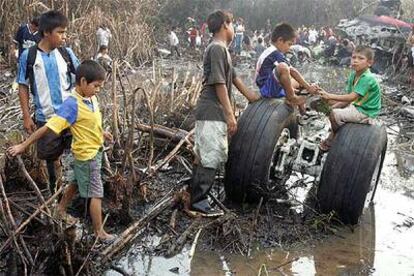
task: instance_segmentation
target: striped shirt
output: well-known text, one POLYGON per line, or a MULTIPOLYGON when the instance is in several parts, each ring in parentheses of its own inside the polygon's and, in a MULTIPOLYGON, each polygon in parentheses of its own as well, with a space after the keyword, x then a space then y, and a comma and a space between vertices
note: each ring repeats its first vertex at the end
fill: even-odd
MULTIPOLYGON (((72 92, 67 89, 74 84, 74 74, 69 79, 68 74, 68 67, 66 62, 57 48, 49 53, 44 52, 38 48, 36 58, 33 66, 34 86, 30 88, 33 95, 35 108, 35 114, 37 122, 46 122, 51 116, 55 114, 63 102, 72 92)), ((28 50, 25 50, 20 57, 19 64, 18 78, 17 82, 22 85, 29 87, 29 79, 26 79, 26 74, 28 58, 28 50)), ((75 68, 79 65, 79 61, 71 49, 67 48, 68 53, 75 68)))

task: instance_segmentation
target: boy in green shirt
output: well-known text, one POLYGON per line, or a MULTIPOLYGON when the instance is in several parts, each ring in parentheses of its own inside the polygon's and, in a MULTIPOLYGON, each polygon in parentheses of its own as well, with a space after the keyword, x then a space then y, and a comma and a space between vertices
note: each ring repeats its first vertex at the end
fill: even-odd
POLYGON ((364 46, 358 46, 353 52, 351 60, 351 66, 354 70, 350 75, 347 82, 347 94, 341 95, 333 94, 322 91, 320 93, 321 97, 329 102, 333 109, 329 116, 332 128, 332 131, 327 139, 321 142, 320 147, 323 151, 328 151, 335 136, 337 130, 346 123, 364 123, 368 124, 372 123, 372 119, 376 118, 380 112, 381 108, 381 90, 378 82, 374 75, 371 73, 370 68, 374 61, 374 53, 371 48, 364 46))

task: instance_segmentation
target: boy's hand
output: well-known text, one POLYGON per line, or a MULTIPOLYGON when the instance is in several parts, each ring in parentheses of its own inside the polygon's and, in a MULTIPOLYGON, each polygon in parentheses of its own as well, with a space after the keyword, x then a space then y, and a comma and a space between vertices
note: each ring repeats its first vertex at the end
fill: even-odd
POLYGON ((323 90, 321 90, 320 89, 319 94, 322 99, 329 100, 330 98, 330 94, 323 90))
POLYGON ((110 142, 112 144, 114 142, 113 137, 111 133, 107 131, 104 131, 103 134, 105 140, 110 142))
POLYGON ((18 155, 23 153, 25 151, 26 147, 22 144, 17 144, 19 145, 12 146, 7 149, 7 153, 12 156, 14 157, 18 155))
POLYGON ((309 86, 307 90, 312 94, 317 94, 318 91, 321 90, 321 89, 318 84, 314 83, 310 85, 309 86))
POLYGON ((30 116, 28 117, 24 117, 23 120, 24 129, 26 130, 28 134, 32 134, 36 129, 36 126, 32 118, 30 116))
POLYGON ((236 133, 237 129, 237 122, 235 118, 234 114, 229 114, 226 118, 226 119, 228 130, 229 135, 232 136, 236 133))
POLYGON ((252 91, 252 96, 248 99, 250 104, 251 103, 252 103, 257 101, 261 99, 261 95, 257 93, 253 92, 252 91))
POLYGON ((294 97, 289 97, 291 98, 286 97, 286 102, 291 105, 295 106, 296 105, 304 105, 306 100, 307 99, 303 96, 292 96, 294 97))

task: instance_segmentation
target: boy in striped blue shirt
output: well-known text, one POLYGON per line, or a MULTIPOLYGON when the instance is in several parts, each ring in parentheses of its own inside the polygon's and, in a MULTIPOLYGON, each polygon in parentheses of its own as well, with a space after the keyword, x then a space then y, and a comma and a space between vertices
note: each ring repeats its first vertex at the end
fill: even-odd
MULTIPOLYGON (((61 12, 51 10, 41 15, 39 21, 39 32, 41 36, 41 40, 37 45, 25 50, 21 55, 19 61, 19 68, 17 80, 19 87, 19 96, 21 108, 23 114, 24 128, 29 134, 33 133, 35 129, 44 125, 48 119, 52 117, 59 108, 65 99, 69 96, 74 83, 74 72, 79 63, 77 58, 71 49, 63 47, 66 39, 66 31, 68 24, 68 20, 61 12), (29 91, 32 93, 35 110, 35 116, 34 121, 31 116, 29 102, 29 91)), ((39 159, 46 160, 47 169, 49 176, 50 192, 55 191, 56 173, 56 167, 60 168, 60 157, 64 149, 70 147, 70 133, 65 133, 61 135, 56 135, 51 133, 38 141, 37 146, 37 155, 39 159)))

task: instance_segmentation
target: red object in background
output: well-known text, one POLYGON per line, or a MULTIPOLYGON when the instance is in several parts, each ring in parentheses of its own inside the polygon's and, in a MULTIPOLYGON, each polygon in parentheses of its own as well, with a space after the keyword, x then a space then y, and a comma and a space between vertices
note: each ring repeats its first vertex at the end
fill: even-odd
POLYGON ((391 17, 387 16, 379 16, 377 17, 378 21, 379 21, 385 24, 387 24, 395 26, 402 28, 410 28, 414 27, 414 24, 411 24, 407 22, 391 17))
POLYGON ((192 28, 190 31, 190 38, 196 38, 197 36, 198 31, 197 30, 196 28, 192 28))

